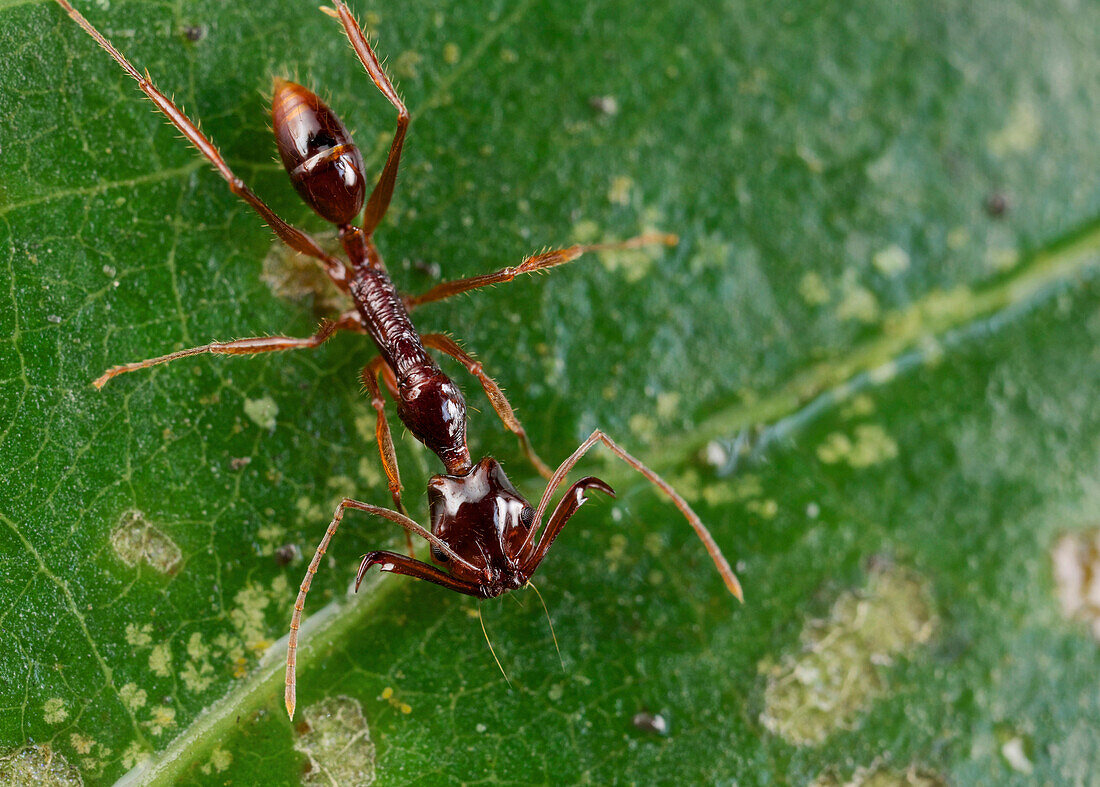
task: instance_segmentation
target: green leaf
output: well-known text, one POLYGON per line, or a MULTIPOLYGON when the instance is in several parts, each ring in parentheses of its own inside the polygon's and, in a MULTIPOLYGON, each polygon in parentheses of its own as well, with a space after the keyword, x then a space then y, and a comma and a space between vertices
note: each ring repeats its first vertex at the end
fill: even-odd
MULTIPOLYGON (((860 783, 906 777, 924 783, 1085 783, 1099 757, 1098 613, 1085 584, 1097 577, 1100 195, 1098 9, 1019 2, 903 4, 528 2, 356 4, 414 115, 398 191, 378 241, 399 289, 417 293, 438 281, 499 269, 542 247, 629 236, 651 226, 682 236, 675 250, 599 257, 416 312, 421 331, 452 331, 505 387, 543 457, 560 461, 598 424, 668 477, 698 509, 745 583, 746 605, 733 602, 684 521, 642 481, 597 453, 584 467, 614 483, 619 499, 587 505, 563 533, 537 579, 555 628, 562 665, 538 598, 527 590, 484 604, 390 575, 349 596, 346 587, 364 551, 404 543, 392 527, 350 513, 313 584, 299 665, 299 719, 282 712, 282 646, 297 583, 340 497, 388 502, 358 371, 374 354, 363 336, 338 336, 319 350, 250 359, 194 358, 90 387, 106 367, 221 338, 312 331, 326 298, 311 293, 266 230, 54 3, 0 0, 0 705, 1 779, 209 783, 410 782, 860 783), (478 609, 509 684, 482 637, 478 609)), ((293 75, 324 92, 377 168, 392 135, 393 111, 362 72, 333 21, 305 2, 156 4, 81 2, 88 17, 197 119, 243 178, 289 220, 323 234, 274 161, 264 95, 272 74, 293 75)), ((471 450, 497 456, 530 498, 543 488, 470 379, 450 365, 472 404, 471 450)), ((423 484, 439 463, 398 429, 398 451, 410 511, 424 519, 423 484)))

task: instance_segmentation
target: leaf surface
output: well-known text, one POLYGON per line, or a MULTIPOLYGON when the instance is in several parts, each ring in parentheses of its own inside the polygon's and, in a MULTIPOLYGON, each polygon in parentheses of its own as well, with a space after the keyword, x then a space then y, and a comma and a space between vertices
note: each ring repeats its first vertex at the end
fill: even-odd
MULTIPOLYGON (((386 525, 349 514, 313 586, 295 726, 282 714, 280 648, 304 562, 279 556, 311 553, 341 496, 388 502, 358 371, 374 354, 363 337, 339 336, 317 351, 245 359, 197 358, 90 387, 105 367, 223 338, 312 332, 325 301, 309 294, 263 226, 150 108, 115 65, 51 2, 0 1, 0 316, 0 774, 174 783, 427 782, 833 782, 903 774, 951 783, 1085 780, 1096 751, 1098 651, 1085 601, 1068 621, 1074 560, 1092 577, 1100 431, 1096 413, 1100 232, 1098 100, 1100 13, 1028 3, 843 4, 484 2, 439 10, 429 3, 356 5, 414 116, 397 195, 378 240, 399 289, 416 293, 446 279, 496 270, 546 246, 628 237, 652 226, 682 236, 676 249, 604 256, 416 312, 421 331, 454 333, 506 389, 543 457, 558 462, 597 425, 655 466, 690 498, 740 572, 748 603, 730 600, 687 526, 644 483, 597 454, 585 465, 621 492, 578 513, 536 578, 557 632, 562 666, 537 596, 524 591, 480 607, 508 685, 485 645, 474 602, 392 576, 346 595, 360 554, 404 541, 386 525)), ((101 2, 80 9, 197 119, 243 178, 289 220, 323 234, 274 161, 264 94, 274 73, 321 88, 376 168, 384 159, 394 119, 328 18, 308 4, 278 0, 262 4, 101 2)), ((543 488, 470 379, 449 365, 472 405, 472 451, 497 456, 530 498, 543 488)), ((423 485, 439 464, 394 425, 409 509, 423 519, 423 485)))

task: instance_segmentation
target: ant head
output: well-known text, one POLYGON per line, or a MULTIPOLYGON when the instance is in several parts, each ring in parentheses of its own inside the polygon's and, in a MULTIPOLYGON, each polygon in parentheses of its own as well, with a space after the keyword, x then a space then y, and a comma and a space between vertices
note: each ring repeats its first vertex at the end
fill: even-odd
POLYGON ((495 459, 483 458, 466 475, 437 475, 430 480, 428 492, 432 532, 447 544, 462 558, 475 567, 476 571, 451 560, 437 548, 432 548, 432 559, 450 571, 456 578, 477 583, 485 587, 487 596, 495 596, 523 585, 525 581, 522 570, 534 549, 527 540, 535 519, 535 509, 519 494, 495 459))

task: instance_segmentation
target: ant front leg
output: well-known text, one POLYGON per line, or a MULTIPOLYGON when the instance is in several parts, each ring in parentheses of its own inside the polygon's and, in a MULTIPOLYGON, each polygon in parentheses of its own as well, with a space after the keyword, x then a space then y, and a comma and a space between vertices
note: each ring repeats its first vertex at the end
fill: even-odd
MULTIPOLYGON (((743 601, 742 588, 735 574, 705 525, 684 499, 662 478, 616 443, 598 428, 578 448, 554 473, 537 507, 534 522, 540 523, 554 492, 577 462, 599 441, 668 496, 688 521, 705 547, 728 589, 738 600, 743 601)), ((573 485, 558 505, 538 544, 524 568, 526 576, 531 577, 567 520, 585 500, 584 491, 591 486, 606 491, 610 490, 597 479, 587 478, 573 485)), ((537 525, 531 531, 520 553, 526 552, 538 531, 537 525)))
MULTIPOLYGON (((296 653, 298 645, 298 637, 305 600, 318 569, 320 562, 341 522, 346 509, 358 510, 377 515, 397 523, 408 532, 420 535, 450 558, 472 571, 477 570, 452 550, 449 546, 423 527, 402 513, 351 499, 345 497, 335 510, 333 518, 312 559, 300 587, 291 618, 286 665, 285 686, 285 703, 289 715, 292 720, 296 704, 296 653)), ((365 568, 361 567, 356 582, 357 590, 365 568)), ((398 555, 393 555, 396 560, 416 562, 398 555)), ((452 587, 461 592, 469 592, 461 587, 452 587)), ((371 555, 389 554, 376 552, 371 555)))
MULTIPOLYGON (((380 373, 388 380, 392 373, 383 358, 379 356, 370 362, 364 369, 361 376, 363 383, 371 397, 371 402, 377 413, 376 434, 381 460, 385 471, 390 492, 397 510, 407 515, 401 499, 401 491, 402 487, 394 444, 385 411, 385 403, 377 379, 380 373)), ((415 551, 410 532, 406 531, 406 546, 410 558, 415 558, 415 551)))
POLYGON ((324 321, 317 333, 310 337, 300 338, 277 336, 248 338, 225 342, 214 342, 202 346, 181 350, 165 355, 137 362, 111 367, 92 383, 98 390, 116 376, 191 356, 202 354, 223 354, 230 355, 253 354, 293 349, 317 348, 337 332, 343 330, 363 331, 358 314, 352 310, 343 314, 335 321, 324 321))
POLYGON ((441 300, 476 289, 512 281, 517 276, 551 268, 574 261, 585 253, 632 249, 659 244, 673 247, 678 241, 677 235, 658 233, 647 233, 625 241, 599 244, 576 245, 563 249, 550 251, 528 257, 518 266, 508 267, 496 272, 443 283, 420 295, 404 297, 405 305, 411 309, 422 304, 441 300))
POLYGON ((421 336, 424 345, 438 350, 452 357, 460 363, 474 376, 478 379, 498 416, 505 426, 516 435, 527 458, 539 474, 548 479, 551 477, 551 470, 541 459, 534 450, 526 432, 516 416, 512 407, 502 391, 492 378, 485 373, 482 365, 460 347, 451 337, 441 334, 429 334, 421 336))

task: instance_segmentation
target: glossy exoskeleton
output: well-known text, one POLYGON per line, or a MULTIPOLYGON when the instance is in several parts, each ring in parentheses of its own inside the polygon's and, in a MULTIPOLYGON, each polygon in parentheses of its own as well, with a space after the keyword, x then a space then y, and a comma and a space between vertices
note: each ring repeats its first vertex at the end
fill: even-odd
POLYGON ((389 509, 349 499, 341 501, 302 581, 290 624, 285 697, 288 713, 294 714, 297 639, 305 598, 320 562, 347 509, 362 510, 396 522, 407 530, 409 555, 377 550, 364 556, 356 578, 356 589, 370 567, 418 578, 478 598, 492 598, 527 584, 563 527, 593 489, 612 496, 612 489, 598 478, 585 477, 570 486, 541 527, 552 496, 582 455, 600 442, 667 494, 695 529, 731 593, 741 599, 740 584, 704 524, 670 485, 597 429, 553 472, 538 458, 504 394, 476 360, 445 334, 418 334, 408 314, 414 307, 572 261, 588 252, 677 242, 674 236, 650 233, 620 243, 579 245, 530 256, 519 265, 491 273, 441 284, 418 296, 402 296, 394 287, 372 238, 390 203, 410 116, 344 1, 322 10, 338 19, 369 77, 397 111, 397 127, 382 173, 367 197, 364 160, 346 128, 316 94, 301 85, 282 79, 275 79, 271 116, 280 157, 298 194, 320 216, 336 226, 346 260, 327 254, 309 235, 283 221, 233 173, 215 147, 186 116, 65 0, 56 0, 74 20, 136 80, 141 90, 211 163, 234 193, 250 204, 288 247, 318 260, 337 287, 349 295, 355 307, 322 324, 316 335, 303 338, 271 336, 212 343, 109 369, 93 383, 99 389, 116 375, 197 354, 249 354, 318 346, 339 330, 370 335, 380 355, 366 365, 361 376, 377 414, 376 437, 395 509, 389 509), (429 354, 429 348, 454 358, 477 378, 501 420, 517 436, 528 459, 549 481, 536 507, 531 505, 514 487, 495 458, 472 461, 466 439, 466 405, 462 392, 429 354), (396 402, 398 416, 411 433, 438 456, 446 471, 429 481, 430 531, 408 517, 401 500, 401 483, 380 380, 396 402), (411 533, 428 540, 434 565, 417 560, 412 549, 411 533))

